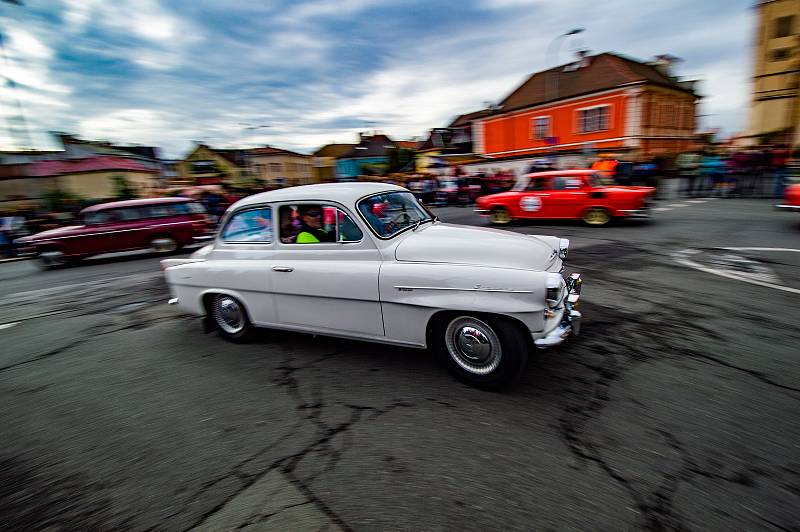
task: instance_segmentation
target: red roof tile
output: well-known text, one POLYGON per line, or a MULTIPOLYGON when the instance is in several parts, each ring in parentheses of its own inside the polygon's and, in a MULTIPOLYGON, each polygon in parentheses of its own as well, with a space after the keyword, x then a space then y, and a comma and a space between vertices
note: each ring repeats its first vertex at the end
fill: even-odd
POLYGON ((585 58, 585 64, 579 68, 569 68, 571 65, 561 65, 546 71, 539 72, 532 75, 501 102, 499 113, 533 106, 552 101, 610 89, 637 82, 645 82, 685 92, 692 92, 673 78, 667 76, 651 65, 616 54, 607 52, 585 58))

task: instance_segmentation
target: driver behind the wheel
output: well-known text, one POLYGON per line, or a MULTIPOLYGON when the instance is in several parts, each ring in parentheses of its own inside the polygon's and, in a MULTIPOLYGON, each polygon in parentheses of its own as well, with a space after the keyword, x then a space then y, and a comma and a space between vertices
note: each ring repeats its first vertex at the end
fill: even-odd
POLYGON ((323 208, 319 205, 302 205, 298 207, 298 214, 300 221, 300 228, 295 242, 299 244, 329 242, 334 242, 334 235, 322 229, 323 223, 323 208))

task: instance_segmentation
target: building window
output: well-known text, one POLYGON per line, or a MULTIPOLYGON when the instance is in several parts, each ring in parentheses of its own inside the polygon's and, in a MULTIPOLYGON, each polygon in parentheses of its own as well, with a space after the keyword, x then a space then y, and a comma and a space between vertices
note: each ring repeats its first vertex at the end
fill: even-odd
POLYGON ((793 22, 794 16, 790 15, 776 18, 774 22, 774 27, 773 38, 779 38, 791 36, 793 33, 793 22))
POLYGON ((534 117, 532 121, 532 128, 533 138, 539 140, 544 139, 550 136, 550 116, 540 116, 538 117, 534 117))
POLYGON ((609 126, 609 105, 603 105, 581 109, 577 110, 578 116, 578 132, 583 133, 587 133, 607 130, 609 126))
POLYGON ((282 170, 282 164, 280 163, 269 163, 270 172, 273 173, 281 172, 282 170))
POLYGON ((772 61, 782 61, 790 58, 791 54, 791 48, 782 48, 776 49, 771 51, 770 57, 772 61))
POLYGON ((215 165, 214 161, 210 160, 196 160, 190 162, 190 171, 194 174, 201 174, 212 173, 216 171, 215 165))
POLYGON ((297 170, 297 164, 295 163, 287 163, 287 172, 296 172, 297 170))

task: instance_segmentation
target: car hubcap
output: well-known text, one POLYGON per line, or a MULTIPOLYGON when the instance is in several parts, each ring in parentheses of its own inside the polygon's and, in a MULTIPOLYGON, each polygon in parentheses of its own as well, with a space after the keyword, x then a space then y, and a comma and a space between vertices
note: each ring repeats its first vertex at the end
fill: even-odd
POLYGON ((243 329, 245 324, 244 315, 242 309, 237 301, 231 297, 227 296, 218 296, 215 300, 213 307, 213 313, 215 321, 220 328, 227 333, 231 334, 235 334, 239 332, 243 329))
POLYGON ((500 362, 501 355, 500 342, 493 330, 482 321, 472 318, 462 317, 452 321, 446 331, 446 344, 449 354, 460 367, 471 373, 479 375, 485 375, 495 370, 500 362))
POLYGON ((500 209, 493 212, 492 219, 493 223, 504 224, 509 222, 509 216, 505 210, 500 209))
POLYGON ((63 253, 59 251, 45 251, 39 254, 39 258, 42 262, 44 264, 48 266, 55 266, 63 264, 64 260, 63 253))
POLYGON ((602 225, 608 222, 608 216, 606 212, 602 210, 598 209, 594 209, 589 211, 586 215, 586 219, 587 223, 594 225, 602 225))
POLYGON ((175 251, 176 247, 175 241, 169 238, 157 238, 159 239, 154 239, 151 243, 152 248, 157 252, 165 253, 175 251))

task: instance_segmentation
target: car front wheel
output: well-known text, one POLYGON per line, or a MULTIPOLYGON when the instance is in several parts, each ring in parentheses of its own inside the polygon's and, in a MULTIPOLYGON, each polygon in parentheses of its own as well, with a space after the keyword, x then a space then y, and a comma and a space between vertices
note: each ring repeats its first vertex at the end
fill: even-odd
POLYGON ((497 317, 479 317, 468 315, 461 315, 449 320, 443 321, 435 332, 436 349, 444 365, 459 379, 468 384, 487 389, 501 389, 512 385, 519 377, 526 366, 529 343, 522 328, 508 320, 497 317))
POLYGON ((209 314, 220 335, 224 338, 237 343, 245 342, 251 338, 254 332, 254 328, 249 319, 245 308, 240 301, 232 296, 224 294, 217 294, 212 297, 209 303, 209 314))

